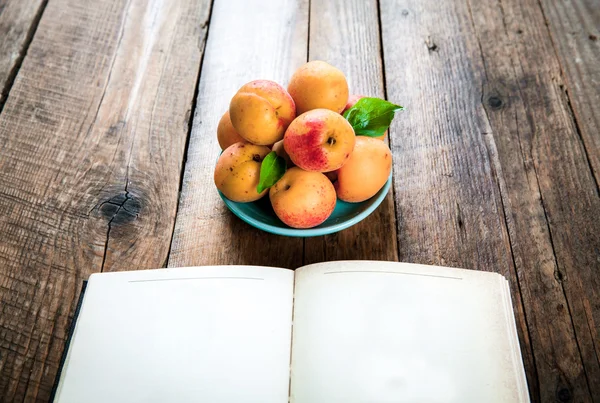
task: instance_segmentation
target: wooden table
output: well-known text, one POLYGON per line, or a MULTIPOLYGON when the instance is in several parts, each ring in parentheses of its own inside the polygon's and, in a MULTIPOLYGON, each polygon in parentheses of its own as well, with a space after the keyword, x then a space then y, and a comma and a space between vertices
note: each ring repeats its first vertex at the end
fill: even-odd
POLYGON ((600 402, 600 2, 596 0, 311 0, 0 0, 0 327, 0 402, 48 401, 82 281, 95 272, 213 264, 253 264, 295 268, 313 262, 343 259, 397 260, 500 272, 510 280, 522 351, 533 402, 600 402), (211 180, 218 149, 215 126, 237 88, 253 78, 273 79, 285 85, 294 70, 306 60, 324 59, 346 72, 352 92, 387 98, 405 106, 391 128, 390 145, 394 154, 393 190, 374 214, 352 228, 330 236, 306 239, 283 238, 256 231, 232 215, 223 205, 211 180))

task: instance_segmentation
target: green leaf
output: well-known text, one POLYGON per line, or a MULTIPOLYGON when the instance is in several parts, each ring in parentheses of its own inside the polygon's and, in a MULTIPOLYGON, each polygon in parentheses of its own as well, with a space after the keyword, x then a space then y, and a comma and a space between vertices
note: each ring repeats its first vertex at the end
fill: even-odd
POLYGON ((368 136, 373 137, 378 137, 384 134, 389 127, 394 117, 396 111, 403 110, 403 107, 378 98, 363 97, 355 105, 342 114, 348 121, 354 129, 356 135, 368 136))
POLYGON ((276 152, 272 151, 264 158, 261 165, 259 183, 257 187, 257 192, 260 193, 264 190, 272 186, 283 176, 286 171, 286 162, 284 158, 278 156, 276 152))

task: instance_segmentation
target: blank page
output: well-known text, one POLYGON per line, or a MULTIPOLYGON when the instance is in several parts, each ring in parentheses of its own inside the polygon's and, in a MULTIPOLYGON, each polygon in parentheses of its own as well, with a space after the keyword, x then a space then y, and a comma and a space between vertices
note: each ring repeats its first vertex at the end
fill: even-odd
POLYGON ((498 274, 391 262, 332 262, 308 266, 296 271, 292 364, 291 401, 295 403, 360 403, 508 402, 527 402, 528 397, 514 322, 506 280, 498 274))
POLYGON ((293 271, 255 267, 231 267, 223 266, 112 273, 92 275, 88 284, 55 401, 59 403, 212 402, 241 402, 284 403, 288 401, 290 347, 293 292, 293 271))

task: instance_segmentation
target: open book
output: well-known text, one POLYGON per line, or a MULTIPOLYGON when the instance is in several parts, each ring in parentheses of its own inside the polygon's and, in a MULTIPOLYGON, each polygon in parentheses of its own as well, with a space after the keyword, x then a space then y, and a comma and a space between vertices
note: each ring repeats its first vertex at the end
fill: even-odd
POLYGON ((386 262, 347 261, 316 264, 293 270, 248 266, 218 266, 95 274, 90 277, 53 400, 58 403, 206 402, 211 403, 306 403, 529 402, 507 281, 500 274, 420 265, 386 262))

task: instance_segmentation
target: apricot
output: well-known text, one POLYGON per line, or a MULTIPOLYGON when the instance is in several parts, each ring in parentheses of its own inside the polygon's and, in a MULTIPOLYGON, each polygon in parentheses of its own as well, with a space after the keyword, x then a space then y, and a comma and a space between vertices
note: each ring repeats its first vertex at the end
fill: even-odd
POLYGON ((265 146, 255 145, 243 142, 238 142, 225 149, 218 159, 214 174, 214 181, 218 189, 229 199, 236 202, 251 202, 259 199, 266 194, 267 189, 260 193, 257 192, 257 186, 259 182, 261 163, 265 156, 270 152, 269 148, 265 146))
POLYGON ((353 150, 356 136, 352 127, 340 114, 326 109, 314 109, 299 116, 289 125, 284 137, 284 147, 294 164, 307 171, 327 172, 340 168, 350 156, 353 150))
POLYGON ((220 120, 217 129, 217 138, 220 146, 222 150, 224 150, 234 143, 241 142, 245 141, 237 132, 231 123, 229 111, 228 111, 223 114, 220 120))
POLYGON ((311 228, 324 222, 332 213, 336 204, 336 195, 334 187, 327 177, 323 173, 305 171, 297 167, 292 167, 284 175, 271 189, 269 195, 272 206, 279 219, 287 225, 294 228, 311 228))
POLYGON ((288 86, 288 92, 295 101, 297 114, 301 114, 310 110, 324 108, 339 113, 343 110, 348 100, 349 91, 347 82, 343 73, 338 69, 323 61, 311 61, 300 67, 293 75, 288 86))
POLYGON ((229 109, 232 125, 242 138, 254 144, 261 145, 270 145, 282 139, 285 131, 296 115, 296 107, 292 98, 283 87, 273 81, 265 80, 257 80, 248 83, 241 87, 231 100, 229 109))
POLYGON ((285 159, 288 168, 289 168, 295 165, 294 164, 289 156, 285 150, 284 145, 284 140, 280 140, 271 147, 272 151, 276 152, 277 155, 285 159))
MULTIPOLYGON (((342 114, 356 104, 360 99, 364 97, 363 95, 359 95, 353 94, 349 96, 347 103, 342 112, 342 114)), ((386 130, 383 135, 374 138, 384 141, 386 136, 388 132, 388 130, 386 130)))
POLYGON ((338 198, 347 202, 359 202, 367 200, 376 194, 384 185, 387 181, 392 168, 392 154, 388 146, 383 142, 373 138, 364 136, 357 136, 354 151, 348 160, 341 168, 337 170, 337 180, 334 184, 338 198))
POLYGON ((365 96, 361 95, 351 94, 349 97, 347 102, 342 112, 341 111, 342 114, 356 104, 360 99, 364 97, 365 96))

